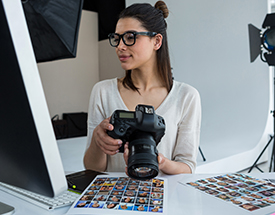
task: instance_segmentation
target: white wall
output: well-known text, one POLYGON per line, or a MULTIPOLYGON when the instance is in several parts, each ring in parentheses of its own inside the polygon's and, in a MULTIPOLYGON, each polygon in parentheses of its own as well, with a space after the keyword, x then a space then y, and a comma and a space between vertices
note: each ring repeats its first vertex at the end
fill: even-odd
POLYGON ((71 112, 80 112, 82 111, 87 112, 90 93, 94 84, 99 81, 99 65, 98 42, 98 28, 97 13, 83 10, 79 32, 79 35, 77 51, 77 57, 68 59, 38 64, 39 70, 51 117, 58 113, 62 118, 62 113, 71 112))
MULTIPOLYGON (((168 19, 168 36, 174 79, 190 84, 198 89, 201 95, 203 112, 201 134, 201 147, 208 162, 204 163, 199 155, 198 160, 199 165, 213 164, 204 168, 197 168, 198 172, 208 171, 225 171, 225 164, 228 171, 238 171, 251 165, 267 141, 268 135, 271 131, 271 124, 269 111, 271 106, 270 95, 270 75, 268 66, 258 58, 253 64, 250 63, 249 54, 248 25, 250 23, 260 28, 267 12, 267 1, 259 0, 233 0, 227 1, 213 0, 209 1, 199 0, 165 0, 170 12, 168 19), (222 161, 218 165, 214 164, 216 160, 222 161)), ((143 0, 126 0, 126 6, 135 3, 143 3, 143 0)), ((156 0, 148 0, 153 6, 156 0)))
MULTIPOLYGON (((235 0, 227 1, 213 0, 209 1, 197 0, 166 0, 170 13, 168 20, 168 38, 173 69, 175 79, 192 85, 198 89, 201 95, 203 111, 201 141, 201 146, 207 160, 205 164, 198 155, 198 172, 222 172, 227 165, 227 171, 236 171, 247 167, 253 163, 268 139, 268 134, 272 133, 271 109, 271 75, 267 65, 258 59, 253 63, 249 63, 248 23, 260 27, 267 11, 267 2, 262 0, 235 0)), ((43 64, 39 65, 40 72, 46 95, 51 115, 58 113, 87 110, 89 96, 92 86, 99 80, 115 77, 121 77, 124 73, 121 68, 114 49, 110 47, 107 40, 97 42, 97 13, 83 11, 83 17, 88 16, 82 19, 80 33, 77 59, 72 59, 43 64), (82 31, 89 32, 82 35, 82 31)), ((141 0, 126 0, 126 6, 136 2, 145 2, 141 0)), ((147 0, 146 2, 153 4, 157 1, 147 0)))

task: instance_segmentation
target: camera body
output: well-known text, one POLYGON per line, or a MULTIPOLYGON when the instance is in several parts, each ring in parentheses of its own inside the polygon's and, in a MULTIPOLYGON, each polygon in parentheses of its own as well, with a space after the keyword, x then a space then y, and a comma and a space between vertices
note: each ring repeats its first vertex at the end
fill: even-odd
POLYGON ((126 142, 129 142, 129 148, 128 171, 129 176, 136 179, 149 179, 155 177, 158 173, 158 162, 157 158, 158 154, 156 147, 165 133, 165 123, 164 118, 160 116, 155 114, 154 106, 142 105, 140 104, 136 106, 135 111, 115 110, 111 117, 110 122, 115 128, 111 131, 107 131, 108 135, 115 139, 121 139, 123 143, 119 150, 120 152, 124 152, 124 146, 126 142))
POLYGON ((124 146, 126 142, 129 142, 135 138, 135 133, 138 131, 143 132, 150 133, 157 145, 160 141, 165 131, 165 124, 164 119, 160 116, 156 115, 153 106, 143 105, 137 105, 134 111, 117 110, 113 113, 111 117, 110 122, 114 127, 113 131, 108 131, 108 135, 115 139, 121 139, 123 142, 122 147, 120 147, 119 152, 124 152, 124 146))

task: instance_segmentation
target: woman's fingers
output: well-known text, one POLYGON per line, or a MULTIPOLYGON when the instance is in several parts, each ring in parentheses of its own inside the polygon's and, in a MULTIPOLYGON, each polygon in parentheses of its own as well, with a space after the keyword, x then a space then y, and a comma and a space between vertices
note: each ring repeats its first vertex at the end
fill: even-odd
POLYGON ((113 127, 114 128, 112 124, 110 124, 110 117, 102 121, 102 125, 103 129, 111 131, 112 129, 113 131, 113 127))
POLYGON ((129 147, 129 143, 127 141, 126 144, 124 146, 124 154, 123 155, 126 166, 128 165, 129 150, 128 145, 129 147))
POLYGON ((158 156, 159 169, 162 170, 163 166, 164 166, 165 158, 163 154, 161 153, 159 153, 158 156))
POLYGON ((117 153, 118 153, 120 145, 116 143, 114 145, 110 144, 107 143, 101 140, 99 140, 98 139, 97 144, 104 153, 109 155, 113 155, 117 153))
POLYGON ((108 135, 106 131, 110 131, 113 130, 113 125, 109 123, 110 117, 101 122, 95 129, 94 132, 95 137, 95 141, 98 146, 104 153, 109 155, 113 155, 117 153, 122 144, 122 141, 118 139, 114 139, 108 135))
POLYGON ((127 176, 129 176, 128 173, 128 166, 125 166, 125 172, 127 176))

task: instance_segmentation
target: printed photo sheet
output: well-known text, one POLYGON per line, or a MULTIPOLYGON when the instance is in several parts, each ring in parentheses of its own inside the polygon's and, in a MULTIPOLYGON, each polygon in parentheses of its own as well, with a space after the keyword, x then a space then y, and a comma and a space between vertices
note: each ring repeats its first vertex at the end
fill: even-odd
POLYGON ((227 202, 235 206, 240 208, 240 210, 245 210, 251 212, 255 211, 259 211, 264 208, 269 207, 273 207, 275 212, 275 184, 265 180, 259 179, 243 174, 234 173, 236 174, 230 174, 220 175, 212 177, 200 179, 195 181, 186 182, 185 184, 194 188, 206 194, 210 195, 227 202))
POLYGON ((165 179, 157 178, 144 181, 135 180, 128 177, 105 176, 99 175, 93 181, 82 194, 78 200, 72 205, 67 214, 114 214, 129 214, 130 211, 133 214, 166 214, 166 205, 167 201, 165 195, 167 195, 165 179))

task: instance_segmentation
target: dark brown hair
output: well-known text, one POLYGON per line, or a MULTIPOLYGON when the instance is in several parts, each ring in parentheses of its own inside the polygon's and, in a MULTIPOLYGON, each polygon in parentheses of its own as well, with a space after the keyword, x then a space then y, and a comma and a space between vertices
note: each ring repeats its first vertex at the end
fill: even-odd
MULTIPOLYGON (((151 32, 156 32, 161 34, 163 38, 162 42, 162 46, 157 50, 157 62, 158 72, 165 87, 167 88, 168 92, 171 90, 173 82, 169 53, 166 28, 167 30, 167 24, 165 20, 168 16, 169 12, 166 4, 162 1, 157 1, 154 7, 148 3, 138 4, 134 4, 128 7, 121 12, 118 19, 125 18, 134 18, 140 21, 142 26, 146 29, 151 32)), ((125 78, 123 80, 123 86, 139 92, 137 87, 133 83, 131 77, 131 70, 127 70, 125 78)))

